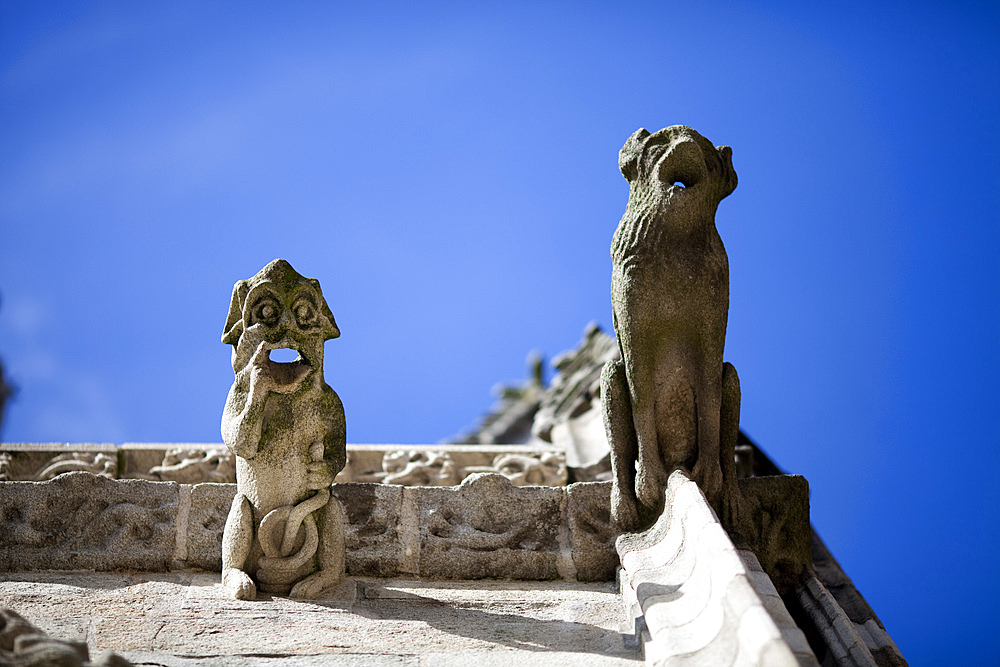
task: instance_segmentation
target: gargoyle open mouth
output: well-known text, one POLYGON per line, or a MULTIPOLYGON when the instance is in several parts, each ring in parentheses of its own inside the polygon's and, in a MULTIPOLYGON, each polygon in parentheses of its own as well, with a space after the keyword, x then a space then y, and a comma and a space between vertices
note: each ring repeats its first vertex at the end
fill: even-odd
POLYGON ((287 385, 299 383, 312 369, 312 365, 300 350, 290 347, 274 347, 269 350, 268 355, 263 361, 263 369, 278 385, 287 385), (290 358, 294 353, 295 357, 293 361, 281 361, 275 359, 290 358))

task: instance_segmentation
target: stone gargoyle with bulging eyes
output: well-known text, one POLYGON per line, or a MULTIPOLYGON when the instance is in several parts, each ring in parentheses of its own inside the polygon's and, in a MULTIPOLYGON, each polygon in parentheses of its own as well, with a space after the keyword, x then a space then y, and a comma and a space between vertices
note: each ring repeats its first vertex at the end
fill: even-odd
POLYGON ((222 417, 222 436, 237 458, 237 492, 228 516, 223 535, 223 585, 235 598, 255 600, 258 586, 266 592, 311 600, 344 580, 344 517, 337 499, 331 499, 330 484, 346 463, 346 424, 341 399, 323 379, 324 342, 341 334, 316 280, 302 277, 286 260, 276 259, 250 279, 236 282, 222 342, 233 346, 232 361, 235 377, 222 417), (294 361, 283 362, 271 359, 271 352, 285 348, 298 352, 294 361))

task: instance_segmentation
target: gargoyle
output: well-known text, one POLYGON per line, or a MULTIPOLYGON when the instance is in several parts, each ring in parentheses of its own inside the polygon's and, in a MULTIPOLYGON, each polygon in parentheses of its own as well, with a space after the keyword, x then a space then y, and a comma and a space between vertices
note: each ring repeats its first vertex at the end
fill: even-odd
POLYGON ((342 402, 323 378, 324 341, 341 335, 316 279, 303 278, 286 260, 276 259, 250 279, 236 282, 222 342, 233 345, 232 364, 236 376, 225 406, 221 428, 224 441, 236 456, 237 490, 225 527, 223 539, 223 585, 237 599, 255 599, 257 583, 263 591, 312 600, 344 579, 344 519, 338 500, 331 500, 330 484, 346 463, 346 426, 342 402), (298 352, 294 361, 283 362, 269 359, 273 350, 288 349, 298 352))
POLYGON ((629 138, 619 154, 619 168, 630 185, 629 203, 612 239, 612 307, 621 360, 606 363, 602 376, 605 425, 612 450, 613 477, 612 516, 621 531, 640 530, 652 524, 662 511, 667 478, 674 469, 686 469, 718 512, 723 501, 723 479, 733 478, 733 452, 739 424, 739 381, 733 366, 723 362, 729 295, 728 258, 714 222, 718 203, 735 189, 737 181, 729 146, 717 147, 688 126, 674 126, 652 133, 641 128, 629 138))

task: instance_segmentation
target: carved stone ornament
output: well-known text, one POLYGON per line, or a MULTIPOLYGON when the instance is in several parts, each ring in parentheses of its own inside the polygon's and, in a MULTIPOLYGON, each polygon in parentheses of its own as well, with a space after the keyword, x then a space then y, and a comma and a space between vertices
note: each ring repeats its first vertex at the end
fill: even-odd
POLYGON ((87 644, 81 641, 55 639, 31 624, 11 609, 0 607, 0 665, 8 665, 22 667, 126 667, 133 664, 112 651, 102 652, 95 660, 91 661, 87 644))
POLYGON ((35 479, 39 481, 46 481, 66 472, 88 472, 111 478, 117 478, 117 458, 104 453, 74 452, 55 456, 36 474, 35 479))
POLYGON ((223 448, 190 449, 181 447, 167 450, 161 464, 150 469, 148 475, 148 479, 192 484, 208 482, 213 483, 230 483, 235 481, 235 461, 231 452, 223 448))
POLYGON ((729 146, 716 146, 687 126, 674 126, 652 133, 641 128, 630 137, 620 152, 619 166, 630 187, 628 204, 611 242, 613 319, 622 359, 605 364, 602 379, 606 429, 611 446, 614 477, 611 514, 619 528, 631 531, 650 527, 662 511, 668 476, 675 469, 687 470, 718 512, 721 507, 724 477, 733 478, 733 454, 739 423, 739 381, 733 365, 723 363, 729 296, 728 258, 714 221, 718 204, 737 187, 729 146))
POLYGON ((302 277, 284 260, 277 258, 250 279, 236 282, 222 341, 233 346, 232 363, 236 376, 225 406, 221 427, 224 442, 236 456, 237 491, 223 532, 223 585, 238 599, 255 599, 257 586, 270 593, 312 600, 344 580, 344 517, 338 501, 331 499, 330 486, 346 460, 346 424, 341 399, 323 380, 324 342, 341 334, 316 280, 302 277), (274 350, 293 350, 298 354, 293 361, 271 360, 274 350))
POLYGON ((449 454, 436 451, 406 450, 387 451, 383 459, 383 467, 385 474, 381 483, 414 486, 450 486, 459 484, 461 480, 454 462, 449 454))

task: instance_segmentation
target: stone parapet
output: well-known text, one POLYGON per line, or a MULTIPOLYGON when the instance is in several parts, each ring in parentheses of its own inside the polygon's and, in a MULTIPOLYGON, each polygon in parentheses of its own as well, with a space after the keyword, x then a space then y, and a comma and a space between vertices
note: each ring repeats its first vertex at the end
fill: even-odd
MULTIPOLYGON (((334 483, 331 493, 344 507, 348 574, 355 576, 414 576, 443 579, 612 580, 617 563, 607 511, 610 483, 588 483, 566 487, 516 486, 504 476, 486 473, 469 477, 462 485, 449 487, 404 487, 370 483, 334 483)), ((106 571, 128 569, 152 572, 193 568, 220 571, 223 526, 236 489, 235 484, 183 484, 132 479, 116 480, 90 473, 74 472, 43 482, 0 482, 0 572, 58 569, 106 571)))
MULTIPOLYGON (((186 484, 235 482, 235 461, 230 451, 221 443, 133 443, 111 444, 73 443, 0 443, 0 481, 43 481, 65 472, 79 471, 90 472, 116 479, 143 479, 153 481, 172 481, 186 484)), ((538 485, 561 486, 567 483, 566 453, 561 446, 499 445, 436 445, 358 444, 348 446, 347 464, 335 482, 372 482, 408 486, 451 486, 476 473, 495 472, 505 476, 518 486, 538 485)))

